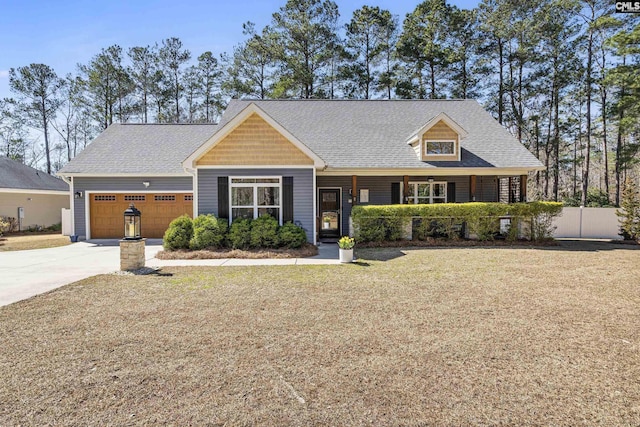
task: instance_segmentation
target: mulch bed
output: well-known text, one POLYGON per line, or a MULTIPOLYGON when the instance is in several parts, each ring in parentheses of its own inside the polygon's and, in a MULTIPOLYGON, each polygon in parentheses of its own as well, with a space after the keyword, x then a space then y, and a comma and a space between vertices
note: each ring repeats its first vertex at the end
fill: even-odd
POLYGON ((164 251, 157 252, 156 258, 165 260, 182 259, 219 259, 228 258, 251 259, 280 258, 303 258, 317 255, 318 251, 317 247, 308 243, 298 249, 290 249, 286 248, 274 249, 251 249, 247 250, 231 249, 216 249, 192 251, 188 250, 164 251))
POLYGON ((484 241, 472 240, 466 240, 462 239, 458 240, 442 239, 429 238, 425 240, 404 240, 377 242, 358 243, 356 247, 363 248, 385 248, 390 247, 394 248, 405 247, 492 247, 511 247, 515 246, 536 247, 540 247, 559 246, 558 242, 554 240, 535 242, 524 240, 509 241, 503 240, 484 241))

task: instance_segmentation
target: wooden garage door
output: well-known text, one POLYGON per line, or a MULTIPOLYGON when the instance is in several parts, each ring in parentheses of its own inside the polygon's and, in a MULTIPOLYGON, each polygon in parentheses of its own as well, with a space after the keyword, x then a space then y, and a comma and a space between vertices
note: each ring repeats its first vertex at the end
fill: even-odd
POLYGON ((111 194, 90 194, 90 237, 94 239, 107 238, 123 238, 124 224, 123 216, 125 210, 132 202, 141 213, 141 233, 144 238, 162 238, 170 222, 177 217, 186 214, 193 216, 193 194, 177 193, 119 194, 113 193, 111 194))

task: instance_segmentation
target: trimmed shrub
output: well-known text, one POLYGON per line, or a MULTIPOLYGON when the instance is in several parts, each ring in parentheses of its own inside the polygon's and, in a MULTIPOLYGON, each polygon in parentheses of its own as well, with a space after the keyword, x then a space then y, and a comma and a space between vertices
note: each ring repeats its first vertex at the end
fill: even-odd
POLYGON ((201 215, 193 220, 193 236, 190 242, 190 249, 195 250, 199 250, 207 248, 219 248, 224 247, 227 231, 227 222, 224 220, 220 220, 211 214, 206 215, 201 215))
POLYGON ((186 214, 173 220, 170 224, 164 235, 163 246, 165 250, 189 249, 189 244, 193 236, 193 220, 186 214))
POLYGON ((235 249, 248 249, 251 244, 251 224, 252 220, 243 218, 238 219, 234 220, 229 228, 228 240, 231 247, 235 249))
POLYGON ((250 240, 251 247, 258 248, 274 248, 278 247, 278 229, 279 225, 277 220, 269 215, 263 215, 252 221, 251 226, 251 242, 250 240))
POLYGON ((357 240, 363 242, 380 242, 384 241, 386 233, 384 226, 384 221, 382 218, 373 216, 369 217, 362 216, 356 222, 355 218, 353 222, 354 228, 354 235, 357 240))
POLYGON ((278 237, 280 246, 289 248, 293 249, 300 248, 307 240, 306 233, 302 227, 296 225, 291 222, 288 222, 278 229, 278 237))
POLYGON ((352 216, 356 237, 360 242, 394 240, 400 238, 404 220, 414 219, 413 236, 417 239, 424 239, 428 237, 438 237, 457 238, 464 229, 460 226, 465 223, 468 233, 481 240, 493 240, 500 232, 500 217, 512 217, 512 227, 506 238, 515 239, 521 227, 525 232, 525 237, 535 241, 548 239, 553 231, 551 220, 562 212, 562 204, 554 202, 540 202, 505 204, 501 203, 480 203, 476 202, 457 204, 381 205, 355 206, 352 210, 352 216))

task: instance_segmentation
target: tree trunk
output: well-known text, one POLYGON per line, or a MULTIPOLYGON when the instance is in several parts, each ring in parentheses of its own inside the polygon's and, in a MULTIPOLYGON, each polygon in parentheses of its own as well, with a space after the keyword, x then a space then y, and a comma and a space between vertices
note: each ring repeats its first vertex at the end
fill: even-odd
POLYGON ((503 49, 502 40, 498 38, 497 43, 498 41, 499 65, 499 76, 498 99, 498 122, 503 125, 503 107, 504 85, 504 78, 503 65, 504 67, 503 58, 503 49))
POLYGON ((586 128, 586 140, 587 138, 586 152, 584 164, 582 188, 582 196, 581 201, 583 206, 586 205, 589 182, 590 156, 591 144, 591 118, 592 78, 592 74, 593 40, 593 34, 590 32, 588 41, 586 85, 587 85, 586 92, 587 97, 586 128))

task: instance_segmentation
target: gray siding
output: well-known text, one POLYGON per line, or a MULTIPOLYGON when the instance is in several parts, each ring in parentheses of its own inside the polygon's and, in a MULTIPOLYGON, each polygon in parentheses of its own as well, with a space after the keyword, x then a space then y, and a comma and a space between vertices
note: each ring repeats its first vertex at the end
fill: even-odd
POLYGON ((477 201, 488 202, 498 202, 498 182, 497 177, 493 176, 477 176, 477 188, 476 192, 477 196, 477 201))
POLYGON ((211 213, 218 216, 218 192, 217 188, 219 176, 293 176, 294 197, 294 220, 306 230, 308 241, 312 243, 315 230, 315 216, 313 210, 314 196, 313 187, 313 169, 198 169, 198 214, 205 214, 211 213))
POLYGON ((143 191, 151 193, 155 192, 172 191, 192 191, 192 177, 188 176, 184 177, 109 177, 91 178, 73 177, 74 188, 74 192, 82 191, 85 196, 81 199, 74 199, 74 214, 75 234, 79 236, 83 239, 86 238, 85 207, 88 200, 85 192, 100 191, 127 192, 128 191, 143 191), (147 188, 141 183, 145 180, 151 185, 147 188))

